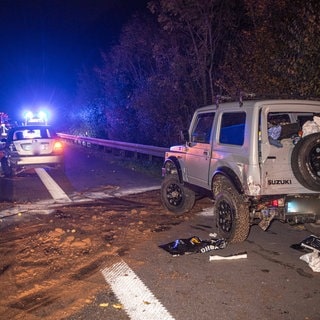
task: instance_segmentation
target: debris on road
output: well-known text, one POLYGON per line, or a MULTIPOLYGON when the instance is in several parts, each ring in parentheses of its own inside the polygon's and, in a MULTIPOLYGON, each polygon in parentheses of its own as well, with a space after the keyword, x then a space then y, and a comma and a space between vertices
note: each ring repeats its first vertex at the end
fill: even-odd
MULTIPOLYGON (((128 255, 129 248, 138 242, 150 241, 152 237, 186 221, 186 216, 182 217, 168 215, 164 210, 158 200, 158 190, 146 193, 117 197, 58 206, 51 213, 42 214, 45 209, 44 205, 40 207, 42 213, 36 213, 33 204, 26 204, 21 211, 21 205, 15 207, 16 211, 0 217, 4 221, 0 222, 0 283, 5 290, 0 290, 0 319, 9 318, 16 319, 24 315, 27 320, 39 318, 49 320, 76 318, 76 314, 83 311, 90 305, 94 305, 93 298, 100 292, 106 292, 106 283, 101 278, 100 267, 116 255, 128 255), (18 216, 19 211, 22 215, 18 216)), ((120 310, 116 300, 113 295, 107 293, 99 308, 103 312, 116 312, 120 310)), ((193 210, 198 211, 208 203, 204 200, 193 210)), ((0 211, 7 210, 7 203, 0 203, 0 211)), ((149 300, 145 299, 143 304, 144 308, 149 300)))
POLYGON ((316 252, 320 253, 320 238, 314 235, 310 235, 299 243, 291 245, 291 248, 301 251, 309 250, 314 251, 318 251, 316 252))
POLYGON ((229 260, 246 259, 247 257, 247 253, 245 252, 241 253, 235 254, 234 255, 224 256, 217 255, 211 256, 209 257, 209 261, 214 261, 225 260, 229 260))
POLYGON ((309 248, 309 249, 314 251, 315 250, 319 252, 320 252, 320 238, 313 235, 310 235, 310 236, 304 239, 300 244, 302 247, 309 248))
POLYGON ((100 303, 99 306, 105 308, 109 306, 109 303, 100 303))
POLYGON ((316 235, 310 235, 299 243, 291 245, 291 248, 301 251, 305 251, 306 250, 310 251, 311 249, 311 252, 305 254, 300 257, 300 259, 306 262, 314 272, 320 272, 320 238, 315 236, 316 235))
POLYGON ((193 236, 193 237, 185 239, 178 239, 172 242, 158 246, 168 252, 174 256, 185 255, 183 254, 199 253, 203 253, 208 252, 213 250, 224 249, 227 244, 224 239, 220 239, 202 240, 197 236, 193 236))
POLYGON ((320 254, 317 250, 314 251, 310 253, 305 254, 300 257, 301 260, 305 261, 314 272, 320 272, 320 254))

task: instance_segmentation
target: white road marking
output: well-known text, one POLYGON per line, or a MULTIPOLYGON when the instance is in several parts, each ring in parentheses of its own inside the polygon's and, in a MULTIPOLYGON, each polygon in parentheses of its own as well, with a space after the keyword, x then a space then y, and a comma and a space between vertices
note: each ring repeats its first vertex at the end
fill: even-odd
POLYGON ((48 209, 48 205, 26 204, 28 205, 20 205, 10 208, 0 211, 0 219, 25 213, 28 213, 45 214, 43 215, 53 213, 55 209, 54 208, 48 209))
MULTIPOLYGON (((53 199, 51 200, 42 200, 34 203, 22 204, 17 204, 13 205, 13 207, 0 211, 0 219, 6 217, 15 215, 26 212, 30 213, 43 214, 49 214, 53 212, 55 208, 61 206, 61 202, 58 202, 53 199)), ((62 203, 66 205, 69 203, 78 203, 94 201, 100 199, 111 198, 116 196, 120 196, 134 194, 142 193, 147 191, 156 190, 160 188, 159 186, 154 186, 156 187, 136 188, 128 189, 121 192, 117 192, 116 194, 112 194, 112 190, 110 193, 98 192, 94 192, 74 193, 68 201, 63 200, 62 203)))
POLYGON ((72 201, 62 189, 52 178, 43 168, 36 168, 35 170, 41 180, 46 187, 49 192, 54 200, 60 202, 70 202, 72 201))
POLYGON ((206 208, 202 209, 202 211, 198 213, 197 214, 197 215, 202 216, 208 217, 213 216, 214 216, 213 211, 213 207, 208 207, 210 208, 206 208))
POLYGON ((102 274, 123 306, 126 312, 132 320, 150 319, 155 320, 175 320, 161 303, 124 261, 120 262, 115 264, 102 270, 102 274))
POLYGON ((110 190, 98 192, 89 192, 85 193, 85 196, 92 199, 100 199, 114 197, 119 197, 127 195, 142 193, 144 192, 157 190, 161 189, 159 185, 156 186, 146 187, 133 188, 129 189, 118 190, 120 189, 118 188, 115 190, 110 190))

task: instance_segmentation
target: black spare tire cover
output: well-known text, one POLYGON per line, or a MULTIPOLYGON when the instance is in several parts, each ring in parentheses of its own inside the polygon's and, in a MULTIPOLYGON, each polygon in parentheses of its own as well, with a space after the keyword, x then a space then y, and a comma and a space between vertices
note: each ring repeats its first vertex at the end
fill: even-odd
POLYGON ((291 167, 293 171, 295 178, 306 188, 315 191, 320 191, 320 133, 314 133, 304 137, 297 143, 293 149, 291 159, 291 167))

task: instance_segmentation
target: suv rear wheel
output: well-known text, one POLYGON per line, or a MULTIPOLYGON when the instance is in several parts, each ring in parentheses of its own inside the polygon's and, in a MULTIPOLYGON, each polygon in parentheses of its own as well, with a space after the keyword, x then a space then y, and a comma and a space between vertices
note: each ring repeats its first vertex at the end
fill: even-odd
POLYGON ((226 178, 222 176, 218 176, 214 181, 215 200, 213 209, 219 236, 225 239, 229 242, 242 242, 247 238, 250 229, 249 214, 249 209, 247 204, 230 181, 226 178))
POLYGON ((180 183, 178 177, 175 175, 167 175, 164 179, 161 186, 161 199, 164 206, 168 210, 177 214, 181 214, 190 211, 194 205, 195 201, 195 193, 191 190, 180 183))

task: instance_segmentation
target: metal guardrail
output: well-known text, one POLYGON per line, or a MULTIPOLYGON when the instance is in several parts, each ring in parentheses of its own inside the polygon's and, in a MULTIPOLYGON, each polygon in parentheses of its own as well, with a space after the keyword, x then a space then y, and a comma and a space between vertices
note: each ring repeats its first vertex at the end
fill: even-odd
POLYGON ((70 141, 76 144, 80 144, 87 147, 92 147, 92 145, 99 146, 112 150, 116 149, 122 151, 128 151, 134 153, 136 158, 138 154, 142 154, 149 155, 152 159, 152 156, 164 158, 165 152, 169 151, 169 148, 160 147, 131 143, 112 140, 107 140, 103 139, 71 135, 62 133, 58 133, 58 136, 65 140, 70 141))

